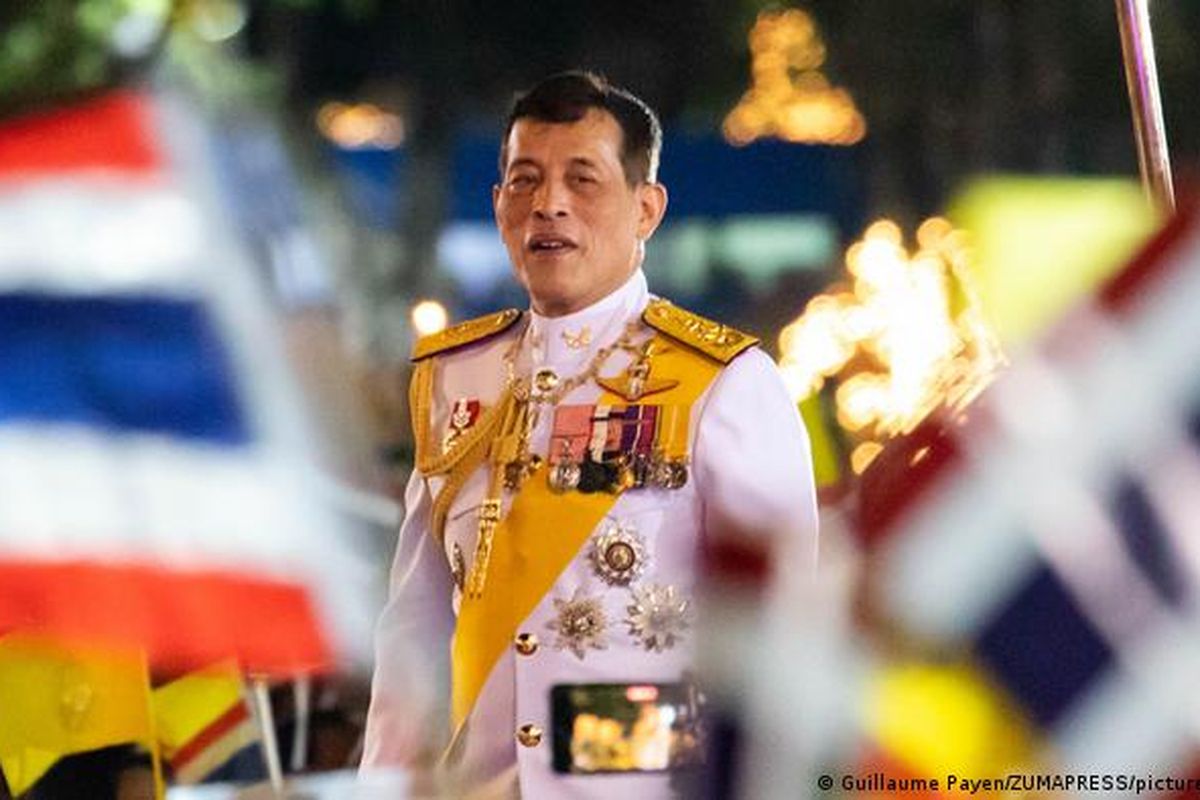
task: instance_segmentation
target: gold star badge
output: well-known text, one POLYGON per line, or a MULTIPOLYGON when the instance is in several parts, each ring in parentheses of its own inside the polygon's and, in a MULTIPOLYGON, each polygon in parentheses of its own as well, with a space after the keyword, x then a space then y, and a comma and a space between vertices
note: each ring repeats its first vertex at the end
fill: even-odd
POLYGON ((557 618, 547 623, 547 628, 557 633, 553 646, 559 650, 569 650, 582 660, 588 649, 602 650, 607 648, 607 631, 609 622, 600 598, 586 596, 582 588, 577 588, 570 600, 555 598, 553 602, 557 613, 557 618))

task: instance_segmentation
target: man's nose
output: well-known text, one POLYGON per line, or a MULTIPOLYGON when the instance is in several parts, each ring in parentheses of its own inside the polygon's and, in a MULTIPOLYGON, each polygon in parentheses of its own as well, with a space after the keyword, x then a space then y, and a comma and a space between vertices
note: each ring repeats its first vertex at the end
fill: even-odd
POLYGON ((565 217, 568 212, 568 206, 565 186, 562 181, 552 180, 546 180, 537 188, 534 197, 533 213, 540 218, 547 219, 565 217))

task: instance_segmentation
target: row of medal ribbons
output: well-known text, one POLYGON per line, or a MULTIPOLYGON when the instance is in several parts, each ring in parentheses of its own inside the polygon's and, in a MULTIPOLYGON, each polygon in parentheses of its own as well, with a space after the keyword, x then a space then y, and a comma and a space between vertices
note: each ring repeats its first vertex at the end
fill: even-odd
POLYGON ((689 407, 677 405, 561 405, 556 408, 550 441, 548 478, 551 488, 557 492, 618 492, 628 489, 650 487, 678 490, 688 482, 687 440, 689 407))

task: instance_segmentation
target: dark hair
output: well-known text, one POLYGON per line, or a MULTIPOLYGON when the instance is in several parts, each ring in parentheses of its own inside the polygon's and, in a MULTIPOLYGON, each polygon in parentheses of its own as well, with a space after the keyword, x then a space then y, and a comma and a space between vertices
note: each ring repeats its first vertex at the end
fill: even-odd
POLYGON ((643 101, 627 90, 610 84, 603 76, 587 71, 574 70, 550 76, 516 97, 509 114, 500 148, 499 171, 502 179, 506 165, 508 138, 516 121, 524 118, 553 123, 567 123, 579 121, 592 108, 605 110, 614 117, 622 131, 621 157, 624 175, 630 186, 656 180, 662 137, 661 125, 653 110, 643 101))

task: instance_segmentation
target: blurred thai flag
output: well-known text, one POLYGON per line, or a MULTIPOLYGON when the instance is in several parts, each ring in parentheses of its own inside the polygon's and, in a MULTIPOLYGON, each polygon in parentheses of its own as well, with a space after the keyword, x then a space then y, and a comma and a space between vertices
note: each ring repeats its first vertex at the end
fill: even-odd
POLYGON ((232 657, 246 670, 281 675, 329 667, 336 662, 368 663, 373 573, 337 518, 314 499, 315 455, 265 294, 221 215, 204 128, 186 106, 166 95, 120 92, 94 98, 78 106, 7 122, 0 129, 0 630, 23 629, 106 644, 145 647, 153 663, 176 671, 232 657))
POLYGON ((1137 258, 1028 352, 1014 355, 1013 365, 961 420, 933 420, 887 448, 864 475, 858 526, 871 556, 874 614, 933 670, 942 670, 935 681, 908 681, 913 693, 929 692, 896 705, 910 709, 909 726, 880 722, 873 732, 887 762, 906 761, 909 773, 927 775, 948 740, 989 767, 1183 777, 1194 774, 1200 738, 1200 711, 1193 685, 1200 666, 1200 322, 1200 218, 1193 207, 1173 219, 1137 258), (972 676, 959 682, 956 704, 939 706, 934 685, 965 666, 972 676), (962 710, 971 703, 999 710, 991 718, 1007 720, 1001 730, 962 710))

